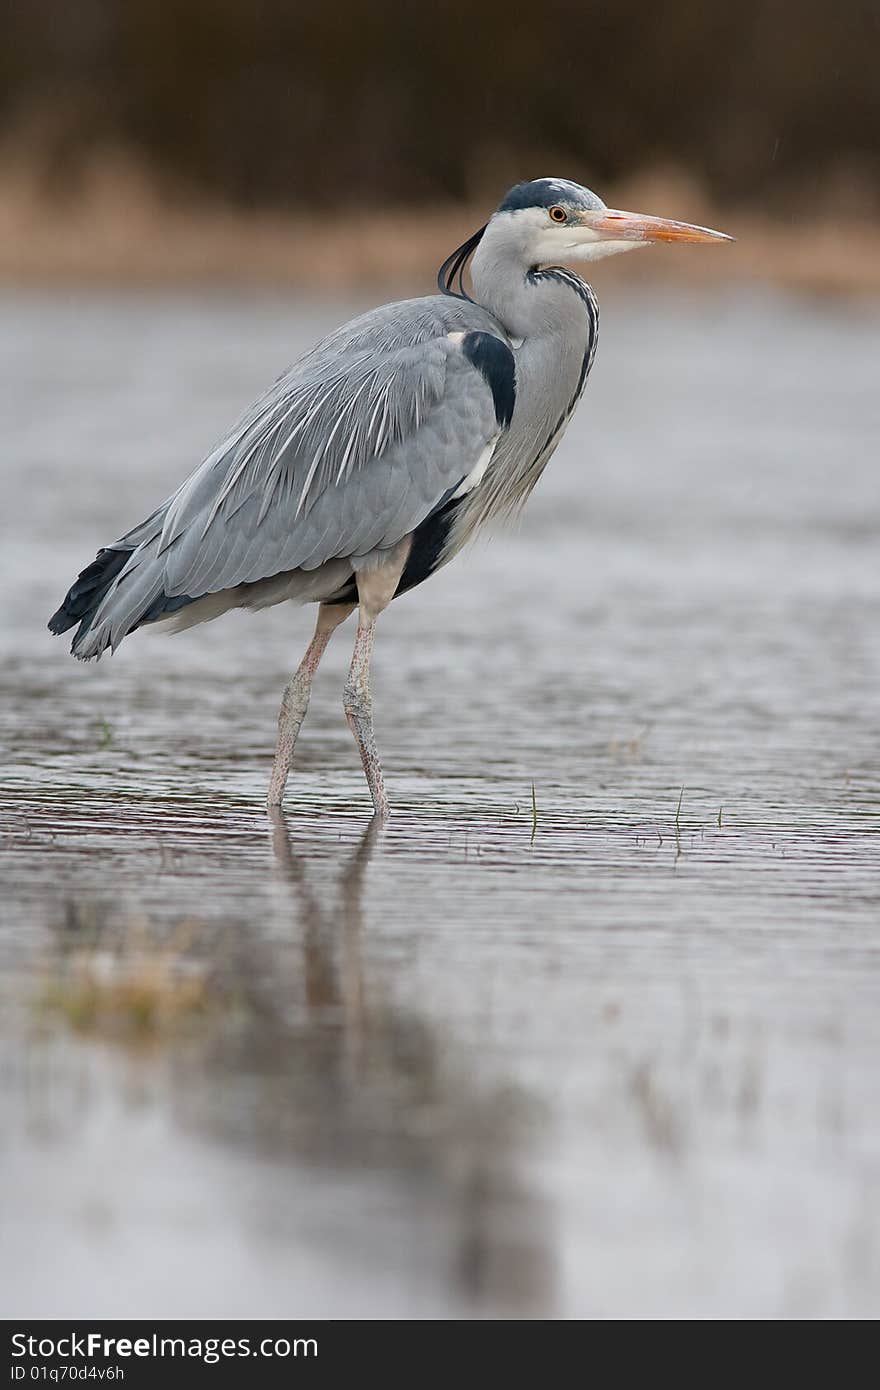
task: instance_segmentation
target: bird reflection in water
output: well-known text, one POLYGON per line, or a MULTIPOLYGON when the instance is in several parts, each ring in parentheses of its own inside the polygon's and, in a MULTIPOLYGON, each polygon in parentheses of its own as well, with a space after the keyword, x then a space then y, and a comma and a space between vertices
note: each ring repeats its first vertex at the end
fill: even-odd
MULTIPOLYGON (((375 969, 376 953, 367 937, 362 896, 369 867, 381 860, 390 833, 375 816, 334 881, 335 894, 317 893, 310 883, 311 861, 305 847, 300 852, 281 810, 271 811, 271 839, 280 882, 291 889, 288 905, 302 948, 305 1016, 290 1015, 283 1039, 276 1034, 275 1065, 290 1086, 288 1100, 296 1120, 289 1137, 321 1164, 390 1181, 382 1215, 361 1213, 372 1229, 358 1232, 358 1244, 367 1236, 377 1262, 387 1269, 404 1264, 406 1278, 441 1279, 454 1285, 447 1291, 479 1315, 496 1311, 533 1316, 549 1315, 554 1301, 548 1213, 517 1172, 517 1155, 536 1119, 531 1103, 511 1087, 479 1083, 471 1059, 409 999, 404 1006, 395 999, 393 968, 375 969)), ((264 1027, 267 1013, 255 1014, 264 1027)))
MULTIPOLYGON (((523 1172, 526 1151, 541 1129, 534 1102, 521 1088, 494 1077, 448 1029, 406 968, 419 933, 394 941, 363 905, 367 880, 401 844, 374 818, 340 867, 337 842, 304 827, 293 834, 280 811, 271 812, 272 871, 245 911, 191 912, 181 921, 140 911, 136 919, 115 899, 76 898, 56 925, 55 973, 60 979, 72 952, 84 947, 99 960, 125 959, 134 933, 140 959, 169 961, 166 983, 203 971, 204 1004, 180 1030, 154 1029, 147 1051, 122 1051, 137 1079, 138 1109, 150 1106, 172 1121, 164 1160, 173 1186, 176 1132, 245 1158, 255 1178, 244 1192, 214 1194, 230 1230, 240 1224, 277 1259, 289 1251, 293 1300, 298 1269, 314 1255, 324 1269, 337 1266, 350 1294, 382 1287, 389 1316, 439 1308, 439 1316, 552 1316, 555 1308, 552 1217, 523 1172)), ((96 1068, 79 1029, 57 1038, 64 1078, 81 1063, 76 1106, 65 1115, 71 1134, 102 1108, 119 1069, 96 1068)), ((185 880, 204 867, 196 852, 183 851, 176 867, 185 880)), ((106 1032, 103 1041, 125 1042, 119 1032, 106 1032)))
POLYGON ((385 824, 379 816, 372 817, 355 849, 338 876, 338 904, 335 911, 324 908, 309 883, 305 868, 305 859, 300 859, 295 852, 284 813, 275 806, 268 810, 273 853, 282 878, 295 887, 304 941, 304 973, 307 1002, 315 1008, 342 1004, 351 1029, 359 1032, 363 1006, 363 984, 360 954, 360 938, 362 927, 362 895, 366 871, 385 834, 385 824))

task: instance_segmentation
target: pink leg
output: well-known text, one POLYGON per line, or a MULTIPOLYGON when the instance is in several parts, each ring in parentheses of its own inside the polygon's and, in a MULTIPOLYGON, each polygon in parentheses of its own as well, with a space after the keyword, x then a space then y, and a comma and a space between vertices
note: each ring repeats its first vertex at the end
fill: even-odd
POLYGON ((284 691, 278 722, 279 729, 274 763, 268 793, 268 805, 279 806, 283 798, 297 738, 308 708, 312 679, 335 628, 348 617, 355 605, 322 605, 319 609, 315 633, 299 667, 284 691))
POLYGON ((370 683, 370 664, 376 619, 394 596, 410 550, 411 540, 408 536, 399 545, 356 570, 359 601, 358 629, 351 665, 344 690, 343 703, 347 719, 358 746, 375 813, 383 822, 389 818, 390 810, 381 770, 372 724, 372 699, 370 683))
POLYGON ((364 622, 362 617, 358 627, 354 651, 348 678, 344 690, 344 708, 348 722, 358 746, 375 813, 383 820, 388 820, 390 811, 375 740, 372 721, 372 699, 369 668, 376 620, 364 622))

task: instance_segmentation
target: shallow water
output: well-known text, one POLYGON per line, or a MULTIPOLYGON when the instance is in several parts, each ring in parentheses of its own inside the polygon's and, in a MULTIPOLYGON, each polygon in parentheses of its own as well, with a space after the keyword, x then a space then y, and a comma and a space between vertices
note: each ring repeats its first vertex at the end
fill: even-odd
POLYGON ((382 616, 373 667, 377 725, 395 817, 384 834, 368 829, 368 800, 339 701, 351 634, 343 627, 320 671, 283 817, 270 822, 263 807, 280 688, 308 638, 311 614, 286 608, 229 617, 176 639, 137 633, 115 658, 85 668, 43 626, 78 567, 155 506, 258 390, 319 333, 360 306, 223 298, 4 295, 0 332, 5 399, 2 540, 0 922, 3 1004, 2 1147, 7 1316, 873 1317, 880 1292, 880 574, 877 553, 880 311, 738 295, 621 295, 605 295, 602 343, 586 399, 516 533, 477 547, 382 616), (152 1023, 127 986, 142 981, 166 1002, 152 1023))

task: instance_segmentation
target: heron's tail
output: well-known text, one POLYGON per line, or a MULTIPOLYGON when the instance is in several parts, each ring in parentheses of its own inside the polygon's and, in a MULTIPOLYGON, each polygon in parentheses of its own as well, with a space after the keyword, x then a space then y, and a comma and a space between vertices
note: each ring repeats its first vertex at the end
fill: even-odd
POLYGON ((94 561, 81 572, 48 624, 50 632, 57 635, 78 625, 71 648, 72 655, 84 660, 98 658, 109 645, 114 650, 127 634, 143 624, 166 617, 192 601, 189 596, 168 597, 164 591, 164 567, 158 554, 158 542, 162 526, 162 515, 158 513, 112 546, 101 549, 94 561))
POLYGON ((50 619, 48 625, 49 631, 57 636, 77 624, 88 624, 119 573, 124 567, 132 552, 127 549, 102 548, 93 562, 83 570, 69 590, 59 608, 50 619))

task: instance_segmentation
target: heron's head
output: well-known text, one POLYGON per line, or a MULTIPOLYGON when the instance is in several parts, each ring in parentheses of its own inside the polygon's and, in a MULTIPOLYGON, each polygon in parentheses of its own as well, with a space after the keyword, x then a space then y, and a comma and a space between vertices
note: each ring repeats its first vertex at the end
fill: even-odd
POLYGON ((734 240, 724 234, 701 227, 648 215, 609 209, 597 195, 576 183, 556 178, 542 178, 518 184, 509 190, 493 216, 490 226, 502 223, 510 239, 518 242, 526 259, 536 266, 567 261, 595 260, 653 242, 685 242, 696 243, 734 240))

